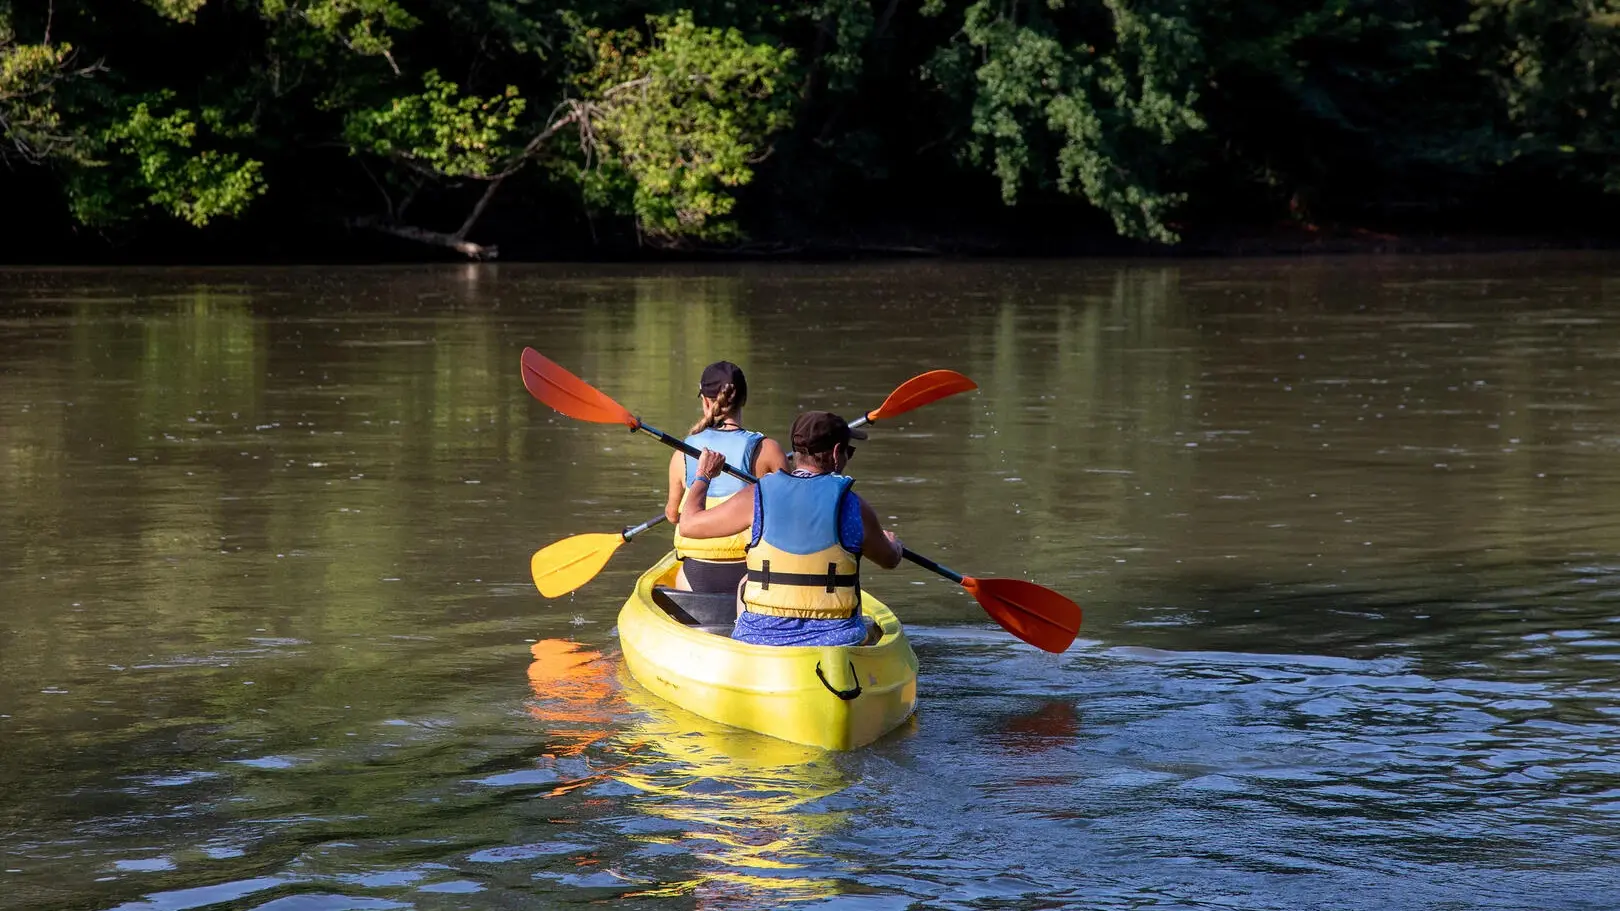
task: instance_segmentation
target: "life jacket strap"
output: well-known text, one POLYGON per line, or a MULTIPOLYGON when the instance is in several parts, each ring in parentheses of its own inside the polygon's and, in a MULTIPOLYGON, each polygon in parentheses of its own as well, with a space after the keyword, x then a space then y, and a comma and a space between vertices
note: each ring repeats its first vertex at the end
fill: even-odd
POLYGON ((760 570, 750 570, 749 579, 759 584, 761 590, 768 590, 773 582, 780 585, 812 587, 824 587, 827 593, 835 593, 838 588, 858 587, 859 574, 839 574, 835 563, 828 562, 827 573, 821 574, 772 572, 769 559, 762 561, 760 570))

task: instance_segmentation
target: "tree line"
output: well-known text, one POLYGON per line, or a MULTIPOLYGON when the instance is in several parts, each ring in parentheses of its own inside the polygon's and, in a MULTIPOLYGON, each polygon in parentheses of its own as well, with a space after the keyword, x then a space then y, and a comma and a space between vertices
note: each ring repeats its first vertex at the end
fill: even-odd
POLYGON ((1543 231, 1571 218, 1600 225, 1620 184, 1620 0, 919 0, 831 0, 794 4, 762 0, 597 0, 0 0, 0 191, 12 233, 54 227, 112 241, 154 230, 169 238, 331 231, 395 237, 478 259, 496 255, 498 242, 537 237, 589 237, 594 244, 713 248, 880 223, 1041 223, 1161 245, 1220 223, 1477 224, 1543 231))

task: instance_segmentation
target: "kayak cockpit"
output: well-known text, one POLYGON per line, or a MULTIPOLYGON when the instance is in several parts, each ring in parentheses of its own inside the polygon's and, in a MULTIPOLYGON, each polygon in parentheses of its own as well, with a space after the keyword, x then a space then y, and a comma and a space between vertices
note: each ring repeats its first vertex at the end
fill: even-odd
POLYGON ((697 592, 677 589, 661 585, 652 587, 651 599, 671 619, 686 626, 725 637, 730 637, 736 617, 737 599, 734 592, 697 592))

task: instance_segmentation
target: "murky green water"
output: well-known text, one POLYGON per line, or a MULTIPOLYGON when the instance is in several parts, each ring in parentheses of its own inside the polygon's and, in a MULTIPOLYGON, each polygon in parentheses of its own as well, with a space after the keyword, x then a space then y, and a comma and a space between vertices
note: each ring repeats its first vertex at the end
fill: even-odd
POLYGON ((662 270, 534 268, 0 272, 0 908, 166 909, 539 908, 590 902, 637 908, 771 908, 793 900, 842 908, 1614 909, 1620 898, 1620 260, 1587 255, 1306 262, 817 266, 662 270), (1069 593, 1087 608, 1081 641, 1057 658, 1012 641, 953 587, 908 567, 867 580, 905 619, 922 663, 920 715, 898 734, 856 754, 826 755, 723 730, 664 706, 621 678, 612 629, 619 604, 662 541, 636 541, 571 599, 546 603, 526 578, 531 551, 565 535, 615 529, 658 513, 666 452, 647 439, 557 416, 524 394, 517 355, 536 346, 667 430, 689 424, 701 365, 724 356, 748 368, 751 423, 781 436, 800 407, 864 412, 916 371, 949 366, 977 378, 982 389, 878 426, 853 467, 864 493, 912 547, 973 575, 1026 576, 1069 593))

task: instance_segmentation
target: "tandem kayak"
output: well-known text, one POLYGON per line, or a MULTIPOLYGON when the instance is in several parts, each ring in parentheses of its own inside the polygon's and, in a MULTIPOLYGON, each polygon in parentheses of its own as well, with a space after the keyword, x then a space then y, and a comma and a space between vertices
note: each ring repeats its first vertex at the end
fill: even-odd
POLYGON ((677 563, 672 551, 640 577, 617 622, 626 669, 648 691, 686 710, 722 724, 829 750, 848 750, 867 745, 902 724, 916 709, 917 659, 895 614, 869 593, 862 593, 862 612, 881 626, 882 636, 875 644, 860 646, 765 646, 742 643, 728 637, 736 609, 734 594, 681 592, 672 589, 677 563))

